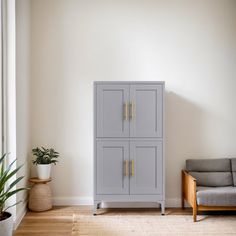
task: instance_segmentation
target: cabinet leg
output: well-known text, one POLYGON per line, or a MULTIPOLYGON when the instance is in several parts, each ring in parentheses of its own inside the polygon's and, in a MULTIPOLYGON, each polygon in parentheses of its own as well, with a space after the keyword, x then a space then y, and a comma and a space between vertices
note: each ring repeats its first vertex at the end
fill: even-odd
POLYGON ((165 202, 162 202, 161 205, 161 215, 165 215, 165 202))
POLYGON ((94 200, 93 214, 94 216, 97 215, 97 208, 98 210, 101 204, 101 202, 95 201, 94 200))
POLYGON ((99 202, 97 205, 97 209, 101 209, 101 204, 103 203, 99 202))

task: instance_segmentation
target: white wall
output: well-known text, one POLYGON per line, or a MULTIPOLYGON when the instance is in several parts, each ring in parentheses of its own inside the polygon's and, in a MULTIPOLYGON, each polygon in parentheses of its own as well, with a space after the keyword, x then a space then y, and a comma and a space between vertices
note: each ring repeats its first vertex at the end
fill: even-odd
MULTIPOLYGON (((30 56, 30 6, 30 0, 17 0, 16 3, 16 149, 17 165, 25 164, 22 168, 17 174, 17 176, 26 176, 18 185, 18 187, 28 186, 28 181, 30 168, 29 161, 29 152, 31 147, 30 130, 30 100, 31 102, 30 93, 30 69, 31 65, 30 56)), ((26 210, 27 191, 17 193, 17 201, 22 200, 23 202, 17 205, 16 210, 17 216, 16 220, 16 224, 19 223, 22 217, 26 210)))
POLYGON ((187 158, 212 158, 236 156, 236 147, 235 143, 236 131, 236 112, 234 102, 236 98, 235 90, 236 86, 236 1, 230 0, 194 0, 158 1, 144 0, 140 1, 126 0, 107 1, 103 0, 32 0, 32 92, 31 97, 32 107, 32 140, 33 146, 45 145, 49 147, 54 146, 61 154, 60 163, 53 170, 53 192, 57 203, 78 203, 92 199, 93 179, 93 132, 93 96, 92 83, 96 80, 162 80, 166 81, 166 191, 168 205, 178 205, 180 197, 180 172, 187 158))

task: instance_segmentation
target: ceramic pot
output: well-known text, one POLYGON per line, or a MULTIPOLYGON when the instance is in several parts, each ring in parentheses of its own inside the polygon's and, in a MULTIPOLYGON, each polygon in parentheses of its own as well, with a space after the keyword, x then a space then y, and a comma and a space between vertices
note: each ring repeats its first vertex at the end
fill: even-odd
POLYGON ((3 220, 0 220, 0 235, 3 236, 12 236, 13 230, 13 219, 12 214, 8 212, 4 212, 4 216, 5 216, 7 217, 3 220))
POLYGON ((46 180, 44 179, 49 179, 51 175, 51 164, 37 164, 37 170, 38 178, 41 179, 46 180))

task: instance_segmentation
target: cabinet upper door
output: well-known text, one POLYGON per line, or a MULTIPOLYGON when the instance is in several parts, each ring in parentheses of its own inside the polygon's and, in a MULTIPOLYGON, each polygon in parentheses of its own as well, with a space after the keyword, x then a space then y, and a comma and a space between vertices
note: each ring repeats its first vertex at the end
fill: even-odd
POLYGON ((150 84, 147 85, 143 84, 134 84, 130 86, 130 137, 152 137, 157 138, 163 136, 163 129, 162 131, 163 123, 163 85, 159 84, 160 85, 150 84))
POLYGON ((163 169, 162 146, 162 141, 130 141, 130 163, 131 167, 130 186, 130 194, 162 194, 163 190, 163 169))
POLYGON ((99 84, 96 88, 96 106, 97 124, 96 122, 97 128, 97 137, 129 137, 129 119, 128 115, 129 93, 129 84, 99 84))
POLYGON ((129 172, 128 168, 129 150, 129 141, 97 141, 96 176, 97 185, 96 192, 98 194, 129 194, 129 172))

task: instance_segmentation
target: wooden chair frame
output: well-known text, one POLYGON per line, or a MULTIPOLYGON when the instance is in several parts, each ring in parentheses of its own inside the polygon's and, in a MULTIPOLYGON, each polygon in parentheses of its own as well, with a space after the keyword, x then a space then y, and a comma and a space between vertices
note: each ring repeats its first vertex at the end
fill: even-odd
POLYGON ((186 170, 182 170, 182 209, 184 209, 185 205, 184 206, 185 200, 186 200, 193 209, 193 221, 196 222, 197 220, 197 212, 200 211, 227 211, 236 210, 236 207, 231 207, 233 206, 228 207, 222 206, 207 206, 197 205, 196 189, 197 185, 196 183, 196 179, 189 174, 186 170))

